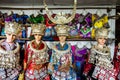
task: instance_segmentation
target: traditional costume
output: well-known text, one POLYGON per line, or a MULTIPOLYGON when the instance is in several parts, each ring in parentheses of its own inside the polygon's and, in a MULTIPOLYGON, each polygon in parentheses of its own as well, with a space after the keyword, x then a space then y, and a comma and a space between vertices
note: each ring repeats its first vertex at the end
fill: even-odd
MULTIPOLYGON (((110 49, 105 45, 104 44, 102 49, 99 45, 98 46, 99 42, 97 45, 92 46, 89 57, 88 62, 89 63, 91 63, 95 67, 92 74, 92 77, 99 80, 116 80, 117 72, 116 74, 116 69, 115 69, 113 64, 112 63, 111 54, 110 53, 110 49)), ((108 33, 108 29, 102 28, 96 30, 95 38, 98 39, 102 38, 107 39, 108 33)), ((86 67, 87 69, 87 66, 86 67)))
MULTIPOLYGON (((76 80, 76 74, 73 68, 73 61, 72 57, 71 48, 70 44, 66 43, 62 46, 59 42, 58 44, 55 44, 52 48, 53 52, 52 50, 52 55, 50 59, 50 66, 53 66, 53 71, 50 67, 49 70, 49 71, 52 75, 52 80, 76 80)), ((68 36, 68 26, 66 25, 59 25, 55 27, 56 31, 57 31, 57 35, 59 36, 61 35, 68 36)))
MULTIPOLYGON (((49 71, 48 69, 49 73, 53 76, 51 76, 52 80, 76 80, 76 75, 74 70, 73 69, 73 62, 71 50, 71 46, 67 43, 65 42, 62 46, 62 42, 60 43, 59 41, 59 43, 54 45, 53 47, 52 45, 52 54, 50 60, 49 67, 48 65, 49 71)), ((58 14, 55 15, 55 17, 53 17, 50 15, 50 11, 48 10, 47 5, 45 2, 45 0, 44 0, 44 4, 46 12, 48 17, 53 23, 57 24, 57 26, 55 26, 55 31, 56 29, 57 36, 66 36, 64 37, 68 36, 68 33, 69 29, 67 25, 64 24, 71 22, 69 21, 72 21, 75 16, 76 10, 76 6, 77 2, 78 1, 74 0, 74 8, 72 12, 72 15, 70 16, 65 15, 67 14, 62 14, 62 12, 58 14)))
MULTIPOLYGON (((5 40, 7 39, 4 39, 0 41, 0 80, 17 80, 18 76, 19 76, 19 72, 21 69, 20 64, 19 66, 20 52, 20 46, 17 42, 13 42, 11 46, 9 43, 5 40)), ((18 34, 21 30, 20 25, 16 23, 6 22, 5 25, 5 33, 14 34, 14 35, 18 35, 18 34)))
MULTIPOLYGON (((25 80, 50 80, 49 75, 47 73, 47 65, 49 60, 48 49, 46 43, 43 41, 41 41, 39 45, 34 41, 36 40, 34 40, 29 43, 25 53, 25 55, 24 64, 25 62, 27 66, 26 67, 25 76, 25 80)), ((37 34, 44 35, 45 26, 42 24, 33 24, 32 27, 32 34, 37 34)))

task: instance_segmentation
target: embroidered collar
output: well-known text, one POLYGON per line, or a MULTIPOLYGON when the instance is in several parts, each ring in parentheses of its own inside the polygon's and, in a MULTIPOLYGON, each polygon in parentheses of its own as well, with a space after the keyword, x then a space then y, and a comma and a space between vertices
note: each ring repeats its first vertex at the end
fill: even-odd
POLYGON ((71 49, 70 44, 68 44, 68 49, 64 50, 58 50, 55 45, 53 48, 53 50, 54 50, 59 53, 64 53, 62 54, 69 52, 71 49))
MULTIPOLYGON (((20 46, 17 42, 16 45, 17 46, 16 49, 9 51, 4 50, 0 45, 0 52, 0 53, 7 54, 13 54, 17 53, 20 49, 20 46)), ((0 41, 0 44, 4 41, 4 39, 0 41)))
POLYGON ((37 45, 36 41, 32 42, 35 44, 35 47, 38 51, 40 47, 42 42, 40 41, 39 45, 38 43, 37 45))
POLYGON ((99 54, 106 55, 110 55, 110 49, 106 46, 105 46, 101 49, 96 45, 95 44, 92 48, 93 50, 99 54))
POLYGON ((30 43, 30 49, 35 52, 44 52, 47 48, 47 46, 44 41, 41 42, 44 44, 44 48, 40 50, 38 50, 32 47, 32 43, 36 40, 32 40, 30 43))
POLYGON ((62 43, 59 43, 60 47, 60 49, 64 50, 64 46, 65 48, 66 43, 60 44, 62 43))

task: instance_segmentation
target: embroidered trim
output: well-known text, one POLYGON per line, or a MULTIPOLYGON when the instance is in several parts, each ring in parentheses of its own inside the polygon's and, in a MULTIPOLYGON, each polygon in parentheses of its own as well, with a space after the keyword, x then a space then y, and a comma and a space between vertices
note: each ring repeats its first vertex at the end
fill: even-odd
MULTIPOLYGON (((20 46, 17 42, 16 45, 17 43, 17 48, 15 50, 7 51, 5 51, 0 45, 0 53, 7 54, 13 54, 17 53, 20 49, 20 46)), ((1 40, 0 43, 1 44, 4 40, 1 40)))
POLYGON ((98 48, 97 46, 93 46, 92 49, 93 50, 99 54, 101 54, 101 55, 110 55, 110 51, 109 48, 106 45, 104 49, 100 49, 100 48, 98 48), (107 51, 107 52, 106 51, 107 51), (106 52, 106 53, 105 53, 106 52))
POLYGON ((34 40, 30 42, 30 49, 33 51, 38 53, 39 52, 44 52, 47 48, 46 44, 43 40, 42 42, 45 46, 44 47, 42 50, 38 50, 33 48, 32 45, 32 43, 36 40, 34 40))
MULTIPOLYGON (((30 45, 30 49, 29 47, 30 51, 33 51, 34 53, 32 56, 28 55, 28 62, 31 60, 35 63, 38 64, 42 64, 48 62, 49 54, 48 56, 47 50, 47 46, 45 42, 43 40, 42 43, 44 44, 44 48, 41 50, 34 49, 32 46, 32 43, 36 40, 32 40, 34 41, 31 41, 29 45, 30 45), (31 58, 36 58, 39 57, 38 59, 33 59, 31 58)), ((30 63, 28 63, 28 64, 29 64, 30 63)))
POLYGON ((68 45, 68 49, 63 51, 62 50, 58 50, 55 45, 53 48, 53 49, 56 53, 55 56, 57 57, 57 61, 55 59, 55 63, 56 65, 56 61, 57 63, 62 55, 63 56, 65 55, 63 54, 70 53, 71 48, 69 43, 68 45))
POLYGON ((54 47, 53 45, 53 50, 54 50, 59 54, 61 55, 61 52, 63 56, 64 53, 68 53, 71 49, 70 44, 68 44, 68 49, 63 51, 62 50, 58 50, 55 45, 54 47))
MULTIPOLYGON (((1 61, 0 66, 2 68, 14 68, 18 66, 19 66, 19 55, 15 54, 19 52, 20 46, 17 42, 16 45, 17 43, 17 48, 15 50, 7 51, 5 51, 0 45, 0 53, 3 53, 1 54, 0 55, 3 57, 0 57, 0 63, 1 61)), ((4 40, 1 40, 0 43, 1 44, 4 40)))

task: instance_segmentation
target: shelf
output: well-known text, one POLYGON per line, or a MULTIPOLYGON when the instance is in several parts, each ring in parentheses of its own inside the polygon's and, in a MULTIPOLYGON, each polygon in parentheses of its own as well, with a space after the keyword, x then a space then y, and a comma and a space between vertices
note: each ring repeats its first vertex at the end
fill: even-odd
MULTIPOLYGON (((86 38, 82 39, 84 38, 68 38, 67 41, 95 41, 95 39, 86 38)), ((28 38, 18 38, 18 40, 22 40, 29 41, 31 40, 28 38)), ((4 36, 0 36, 1 39, 7 38, 4 36)), ((58 41, 58 39, 56 40, 49 40, 52 41, 58 41)), ((46 41, 50 41, 48 40, 43 40, 46 41)))
POLYGON ((67 41, 95 41, 95 39, 87 38, 68 38, 67 41))
POLYGON ((7 38, 4 36, 0 36, 0 38, 7 38))
MULTIPOLYGON (((31 39, 25 38, 16 38, 19 40, 29 40, 31 39)), ((1 39, 5 39, 7 37, 5 36, 0 36, 1 39)))
MULTIPOLYGON (((89 38, 68 38, 67 41, 97 41, 95 39, 89 38)), ((18 38, 18 40, 30 41, 32 39, 26 38, 18 38)), ((43 40, 46 41, 58 41, 58 39, 54 39, 56 40, 43 40)), ((4 36, 0 36, 1 39, 7 38, 4 36)), ((116 39, 109 39, 112 40, 118 40, 116 39)))

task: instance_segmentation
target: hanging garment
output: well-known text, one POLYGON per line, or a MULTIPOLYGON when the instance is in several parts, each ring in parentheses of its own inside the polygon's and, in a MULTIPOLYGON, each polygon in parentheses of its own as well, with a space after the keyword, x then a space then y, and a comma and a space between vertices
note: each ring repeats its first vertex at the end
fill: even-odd
MULTIPOLYGON (((91 37, 91 33, 92 21, 92 15, 89 13, 87 13, 86 16, 84 16, 83 20, 79 20, 81 21, 80 23, 79 34, 80 32, 80 37, 85 38, 90 38, 91 37)), ((82 14, 81 16, 83 16, 82 14)))

